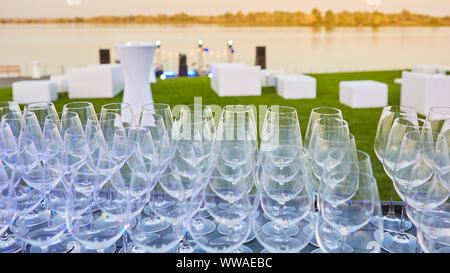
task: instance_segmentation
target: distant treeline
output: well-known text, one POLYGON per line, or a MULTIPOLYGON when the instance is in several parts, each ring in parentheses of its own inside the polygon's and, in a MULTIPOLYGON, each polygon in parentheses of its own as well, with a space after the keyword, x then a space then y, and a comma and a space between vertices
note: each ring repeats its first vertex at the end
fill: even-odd
POLYGON ((323 13, 317 9, 313 9, 311 13, 305 13, 300 11, 294 12, 284 12, 280 11, 270 12, 251 12, 245 14, 241 12, 233 13, 225 13, 221 15, 213 16, 192 16, 185 13, 181 13, 172 15, 160 14, 154 16, 150 15, 122 16, 104 16, 85 18, 76 17, 72 18, 40 19, 0 19, 0 23, 74 23, 115 24, 213 24, 233 26, 321 26, 329 27, 342 26, 450 26, 450 16, 440 17, 433 17, 428 15, 414 14, 406 10, 399 13, 393 13, 387 14, 376 11, 372 12, 352 12, 344 11, 336 13, 329 10, 323 13))

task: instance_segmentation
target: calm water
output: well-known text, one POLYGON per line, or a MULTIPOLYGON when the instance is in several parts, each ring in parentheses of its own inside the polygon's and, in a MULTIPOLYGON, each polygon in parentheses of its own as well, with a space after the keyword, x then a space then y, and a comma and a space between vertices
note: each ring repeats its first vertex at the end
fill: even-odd
POLYGON ((162 43, 161 55, 156 60, 162 63, 165 69, 177 70, 178 53, 185 53, 191 69, 196 67, 193 63, 197 62, 197 40, 202 39, 209 52, 205 54, 204 60, 205 64, 227 60, 226 43, 230 39, 234 41, 234 60, 253 65, 255 58, 255 46, 265 45, 267 49, 267 68, 283 69, 287 72, 313 72, 394 69, 409 67, 415 64, 435 64, 450 65, 450 27, 431 28, 427 27, 395 27, 374 29, 370 28, 337 28, 330 30, 301 27, 229 27, 193 25, 185 26, 161 25, 66 25, 14 24, 0 26, 0 64, 20 64, 25 73, 29 73, 32 60, 39 60, 43 66, 44 72, 60 73, 69 67, 98 63, 98 48, 111 48, 112 60, 118 59, 113 44, 128 41, 140 41, 153 42, 160 39, 162 43))

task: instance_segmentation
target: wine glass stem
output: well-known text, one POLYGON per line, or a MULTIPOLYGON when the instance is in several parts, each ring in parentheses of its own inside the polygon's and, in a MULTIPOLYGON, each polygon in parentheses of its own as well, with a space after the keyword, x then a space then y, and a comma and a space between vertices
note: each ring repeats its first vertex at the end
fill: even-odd
POLYGON ((390 197, 389 208, 388 212, 387 217, 394 219, 395 217, 395 212, 393 202, 393 197, 394 191, 392 187, 390 190, 390 197))
POLYGON ((127 235, 127 231, 125 231, 122 237, 124 253, 128 253, 128 248, 127 235))
POLYGON ((399 238, 402 239, 406 239, 407 237, 406 233, 405 232, 405 213, 407 202, 407 198, 409 190, 409 185, 408 183, 404 196, 404 200, 402 203, 402 207, 401 218, 400 227, 399 238))
POLYGON ((341 245, 340 249, 340 253, 343 253, 344 251, 345 244, 347 237, 347 235, 342 235, 341 245))

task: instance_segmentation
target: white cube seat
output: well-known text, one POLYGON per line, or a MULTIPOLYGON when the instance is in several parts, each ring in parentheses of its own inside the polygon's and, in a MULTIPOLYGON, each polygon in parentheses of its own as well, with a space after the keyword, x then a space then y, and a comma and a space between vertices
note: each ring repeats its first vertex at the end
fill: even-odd
POLYGON ((218 64, 212 64, 210 69, 211 73, 211 88, 220 96, 260 96, 262 92, 261 89, 260 68, 256 66, 246 66, 241 63, 220 63, 218 64))
POLYGON ((388 84, 371 80, 363 80, 361 81, 341 81, 339 84, 339 95, 340 103, 348 106, 352 108, 372 108, 383 107, 388 104, 388 84))
POLYGON ((402 82, 400 98, 400 104, 403 106, 408 106, 414 108, 419 113, 423 115, 427 115, 431 107, 450 107, 450 75, 414 73, 416 72, 402 71, 402 82))
POLYGON ((51 81, 56 82, 57 86, 57 89, 58 93, 67 92, 68 90, 68 76, 66 75, 51 75, 50 78, 51 81))
POLYGON ((28 104, 38 102, 46 102, 58 100, 57 85, 55 82, 48 80, 28 80, 26 81, 20 81, 12 83, 13 95, 13 100, 20 104, 28 104))
POLYGON ((276 88, 278 95, 286 99, 293 99, 316 98, 316 79, 310 76, 299 74, 295 75, 280 75, 276 77, 276 88))
POLYGON ((69 98, 112 98, 122 91, 124 87, 124 78, 122 69, 120 64, 105 64, 103 65, 91 65, 86 67, 69 69, 68 74, 68 92, 69 98))

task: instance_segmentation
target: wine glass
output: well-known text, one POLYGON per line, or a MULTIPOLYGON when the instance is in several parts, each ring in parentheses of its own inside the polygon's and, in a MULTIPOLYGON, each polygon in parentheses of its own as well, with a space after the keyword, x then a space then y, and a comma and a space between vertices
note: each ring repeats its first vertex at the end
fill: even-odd
MULTIPOLYGON (((215 126, 210 106, 205 106, 198 110, 196 105, 186 106, 182 105, 179 117, 176 118, 172 128, 173 158, 174 163, 183 175, 190 175, 187 173, 196 173, 201 176, 205 176, 209 166, 209 159, 213 137, 214 138, 215 126)), ((207 234, 213 232, 216 227, 213 221, 203 218, 197 217, 192 220, 196 222, 193 226, 196 233, 202 233, 207 234)), ((193 252, 196 250, 188 240, 188 234, 187 231, 180 245, 179 252, 193 252)))
POLYGON ((82 125, 82 126, 84 130, 87 123, 89 117, 95 117, 96 119, 96 114, 92 103, 90 102, 71 102, 73 103, 68 103, 63 106, 62 115, 63 116, 68 112, 73 112, 77 113, 82 125))
POLYGON ((304 146, 309 148, 309 144, 313 129, 316 120, 327 117, 335 118, 339 119, 343 119, 342 111, 339 109, 331 107, 319 107, 312 109, 310 115, 306 132, 304 140, 304 146))
POLYGON ((103 116, 108 114, 106 113, 114 113, 118 114, 121 118, 124 127, 126 127, 135 126, 136 124, 133 112, 129 103, 110 103, 102 106, 100 116, 100 120, 104 120, 103 116))
POLYGON ((25 115, 30 112, 33 112, 36 116, 38 120, 40 128, 43 128, 45 120, 48 115, 57 114, 57 110, 52 102, 37 102, 39 103, 34 103, 26 105, 24 111, 24 115, 25 115))
POLYGON ((213 112, 211 107, 207 105, 197 104, 190 104, 186 105, 182 105, 181 109, 180 110, 179 117, 183 117, 181 116, 186 115, 199 114, 204 115, 211 130, 212 135, 214 135, 216 130, 216 124, 215 124, 213 112))
POLYGON ((274 144, 280 143, 287 144, 297 145, 301 147, 303 146, 301 132, 297 113, 296 109, 291 107, 285 106, 273 106, 268 108, 266 112, 262 130, 261 131, 261 142, 263 143, 260 148, 264 148, 267 142, 274 144))
POLYGON ((302 142, 301 133, 298 121, 298 119, 284 116, 278 117, 271 117, 265 120, 261 132, 261 144, 260 149, 262 150, 271 149, 271 146, 275 146, 279 144, 284 144, 294 145, 302 147, 302 142))
POLYGON ((124 197, 116 191, 111 197, 111 201, 117 206, 99 206, 100 211, 94 211, 94 206, 97 205, 96 200, 104 200, 105 191, 107 191, 110 181, 108 174, 102 174, 88 164, 84 163, 73 170, 68 191, 70 195, 66 210, 67 225, 74 239, 80 243, 80 252, 113 252, 115 248, 115 243, 121 236, 126 227, 124 216, 127 206, 124 197), (107 226, 99 227, 95 224, 99 221, 105 222, 105 218, 115 219, 107 226))
POLYGON ((297 252, 303 248, 309 241, 299 240, 291 236, 303 235, 303 230, 308 221, 302 222, 301 233, 298 226, 296 234, 288 234, 290 226, 296 225, 312 211, 314 200, 314 193, 309 191, 311 188, 306 185, 312 182, 308 181, 313 179, 309 163, 308 152, 304 149, 297 146, 285 146, 279 147, 269 155, 272 157, 270 161, 263 161, 262 166, 263 171, 259 178, 259 182, 261 186, 261 205, 266 217, 273 221, 275 225, 270 222, 262 226, 262 231, 269 235, 264 238, 264 242, 271 251, 276 250, 276 252, 297 252))
POLYGON ((402 214, 400 232, 393 236, 386 232, 382 242, 377 238, 384 250, 391 252, 401 252, 414 253, 416 250, 416 237, 405 232, 404 224, 405 212, 405 204, 408 200, 407 196, 410 189, 420 186, 433 177, 433 169, 428 163, 427 157, 429 146, 429 141, 432 141, 431 128, 430 122, 420 119, 411 119, 402 117, 394 120, 387 144, 384 159, 384 166, 386 172, 393 182, 395 189, 397 184, 406 189, 403 196, 399 195, 403 199, 402 214))
POLYGON ((334 171, 324 175, 324 186, 321 192, 319 200, 320 206, 320 212, 323 220, 341 234, 340 252, 344 252, 347 236, 365 226, 369 221, 373 215, 376 207, 376 202, 377 192, 376 181, 374 177, 357 171, 340 173, 340 171, 334 171), (341 177, 345 174, 345 179, 336 184, 334 177, 341 177), (357 183, 354 182, 356 179, 357 183))
MULTIPOLYGON (((374 150, 377 157, 380 162, 384 165, 384 157, 389 136, 394 120, 398 117, 413 118, 411 119, 417 118, 417 113, 415 109, 409 107, 403 106, 388 106, 384 107, 380 117, 374 142, 374 150)), ((390 199, 389 210, 387 214, 383 218, 384 223, 384 227, 387 231, 398 232, 400 229, 400 220, 395 214, 393 200, 394 189, 391 187, 390 194, 390 199)), ((412 226, 411 222, 406 219, 404 225, 405 230, 409 230, 412 226)))
MULTIPOLYGON (((171 160, 172 156, 172 150, 168 132, 166 129, 163 116, 156 114, 151 110, 143 109, 140 114, 138 120, 139 126, 148 129, 151 134, 155 151, 156 158, 150 160, 156 164, 156 168, 155 171, 156 175, 150 179, 157 181, 157 177, 165 171, 171 160)), ((147 204, 144 209, 144 213, 147 217, 142 219, 142 222, 145 223, 147 231, 151 230, 155 232, 161 231, 169 227, 170 223, 164 220, 153 212, 147 204)), ((160 199, 161 203, 165 202, 165 206, 169 206, 171 204, 171 200, 160 199)))
POLYGON ((150 252, 168 252, 178 245, 184 236, 188 218, 192 216, 189 204, 193 198, 202 198, 202 195, 198 196, 202 191, 202 186, 199 177, 191 176, 193 177, 181 176, 175 165, 170 164, 157 179, 157 183, 150 193, 149 206, 152 212, 159 216, 164 221, 168 223, 165 229, 161 229, 157 231, 153 231, 153 221, 148 222, 151 226, 149 231, 146 226, 147 222, 144 220, 140 227, 142 231, 132 236, 133 242, 150 252))
POLYGON ((62 148, 58 129, 50 138, 47 129, 45 139, 35 113, 31 111, 27 111, 24 115, 24 125, 21 131, 19 139, 19 146, 23 143, 28 143, 23 151, 18 157, 22 172, 22 178, 29 186, 42 192, 42 203, 40 209, 31 214, 37 213, 42 214, 48 219, 43 226, 31 226, 27 224, 28 215, 22 215, 16 218, 11 228, 19 238, 28 243, 46 249, 51 245, 56 242, 65 230, 65 225, 64 216, 56 210, 53 209, 49 201, 52 191, 60 182, 64 175, 64 170, 58 149, 62 148), (35 149, 28 149, 31 147, 35 149))
POLYGON ((13 233, 8 232, 9 224, 13 221, 16 216, 17 204, 14 199, 12 193, 13 193, 11 179, 14 175, 14 171, 10 170, 5 170, 8 168, 0 161, 1 165, 0 170, 0 181, 1 185, 0 198, 0 233, 1 237, 0 244, 0 253, 16 253, 22 251, 22 245, 13 233))
POLYGON ((13 101, 3 101, 1 102, 0 103, 0 117, 11 112, 16 112, 22 114, 19 104, 13 101))
POLYGON ((371 162, 369 154, 361 150, 357 150, 358 165, 359 169, 360 172, 368 174, 373 176, 373 171, 371 162))
POLYGON ((164 103, 155 103, 151 104, 147 104, 142 106, 141 108, 141 112, 145 110, 153 114, 156 114, 162 116, 164 125, 166 129, 169 134, 169 138, 171 138, 172 127, 173 123, 173 117, 171 109, 169 105, 164 103))
POLYGON ((448 220, 450 216, 450 204, 449 199, 450 193, 448 187, 443 186, 440 180, 435 182, 428 190, 425 200, 422 213, 420 214, 417 235, 420 246, 427 253, 449 253, 450 251, 448 240, 448 229, 450 228, 448 220), (439 199, 434 198, 438 195, 439 199))
POLYGON ((426 119, 431 122, 432 129, 433 133, 434 131, 433 138, 435 142, 437 139, 438 134, 442 131, 445 122, 450 119, 450 107, 432 107, 430 109, 426 119))

